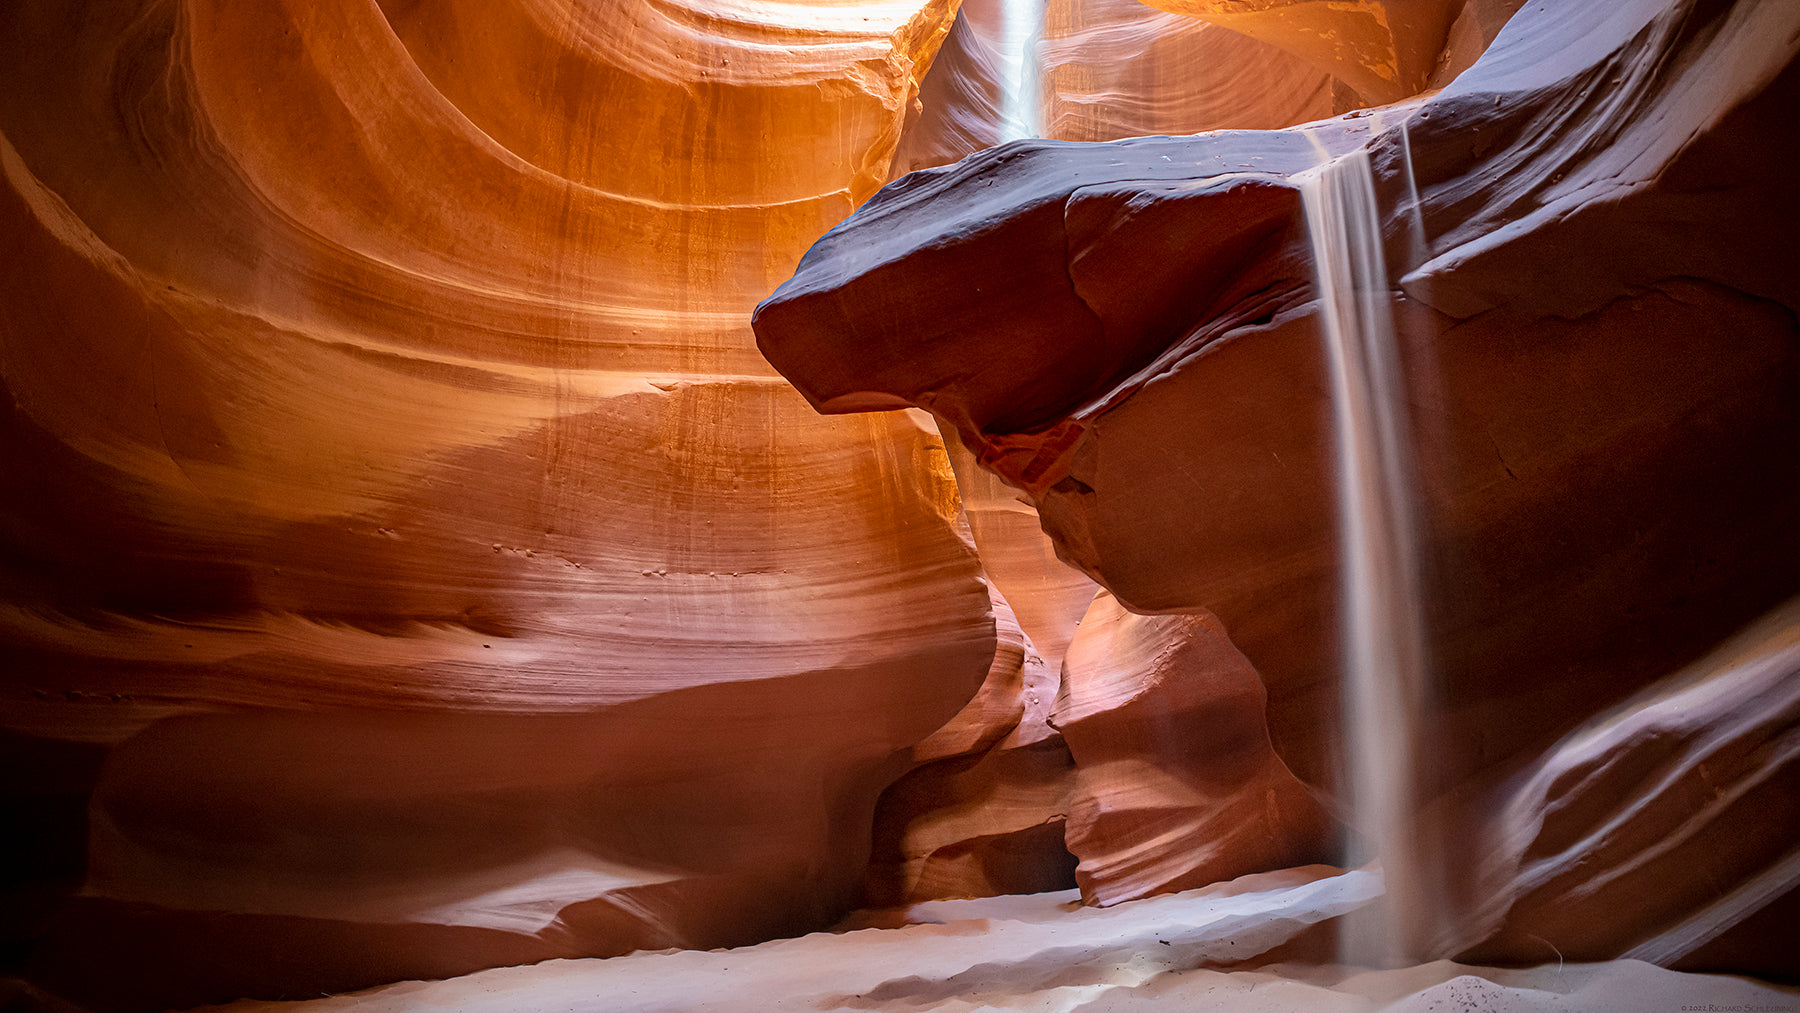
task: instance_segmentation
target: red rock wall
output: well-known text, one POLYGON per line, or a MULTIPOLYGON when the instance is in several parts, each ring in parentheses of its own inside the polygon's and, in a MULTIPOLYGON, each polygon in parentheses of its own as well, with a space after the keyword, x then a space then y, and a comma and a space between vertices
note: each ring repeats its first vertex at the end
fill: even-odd
POLYGON ((99 1008, 149 1009, 246 996, 295 996, 555 957, 736 944, 825 926, 850 905, 1067 885, 1102 903, 1322 856, 1335 774, 1332 504, 1309 264, 1291 178, 1325 154, 1370 147, 1408 354, 1429 516, 1440 693, 1421 830, 1461 861, 1439 870, 1450 914, 1441 952, 1535 962, 1547 952, 1791 973, 1793 735, 1791 621, 1717 651, 1720 640, 1800 589, 1799 450, 1793 16, 1783 4, 1538 3, 1500 32, 1513 3, 1330 5, 1358 28, 1353 59, 1301 45, 1313 21, 1239 20, 1255 37, 1099 0, 1052 2, 1043 50, 1049 133, 1073 139, 1284 125, 1439 84, 1430 99, 1294 131, 1089 146, 1022 144, 874 191, 907 168, 951 163, 995 138, 994 5, 712 5, 153 1, 107 5, 31 0, 0 11, 0 744, 0 805, 14 826, 1 907, 8 968, 99 1008), (763 360, 747 319, 816 238, 859 206, 762 315, 763 345, 804 398, 763 360), (951 451, 913 415, 819 418, 806 401, 834 409, 924 405, 954 434, 951 451), (1109 606, 1061 554, 1142 614, 1109 606))
POLYGON ((1334 860, 1334 835, 1319 803, 1274 753, 1265 725, 1266 693, 1259 675, 1210 614, 1143 616, 1125 611, 1109 593, 1101 592, 1084 618, 1064 666, 1062 691, 1050 719, 1068 741, 1077 766, 1067 836, 1085 901, 1107 904, 1223 882, 1252 873, 1334 860))
MULTIPOLYGON (((1790 521, 1800 503, 1800 293, 1791 238, 1800 219, 1793 185, 1797 15, 1783 4, 1528 4, 1475 63, 1436 95, 1295 130, 1003 148, 895 185, 816 245, 756 320, 763 350, 825 412, 913 404, 931 409, 981 463, 1033 498, 1061 553, 1139 613, 1214 613, 1267 686, 1269 731, 1277 754, 1303 781, 1329 792, 1337 782, 1336 575, 1326 384, 1296 175, 1356 147, 1370 153, 1424 488, 1435 686, 1421 770, 1441 904, 1432 952, 1535 962, 1556 951, 1793 972, 1758 936, 1789 910, 1797 841, 1788 821, 1760 822, 1746 805, 1698 806, 1692 793, 1791 800, 1790 720, 1750 728, 1724 707, 1679 733, 1707 740, 1688 748, 1645 714, 1632 732, 1604 731, 1616 708, 1650 708, 1705 652, 1800 591, 1800 542, 1790 521), (1692 917, 1679 911, 1710 888, 1738 899, 1692 917), (1631 773, 1627 787, 1580 774, 1588 763, 1631 773), (1529 770, 1540 771, 1535 801, 1513 795, 1529 770), (1592 735, 1610 744, 1603 760, 1573 745, 1592 735), (1465 860, 1487 846, 1501 849, 1493 864, 1465 860)), ((1744 666, 1712 665, 1701 700, 1748 693, 1744 666)), ((1446 68, 1485 24, 1480 13, 1446 36, 1446 68)), ((1778 691, 1758 705, 1788 713, 1778 691)))
POLYGON ((330 990, 560 956, 747 942, 828 924, 859 895, 875 798, 980 685, 995 653, 994 614, 939 438, 903 417, 820 419, 754 349, 747 315, 815 237, 880 186, 954 4, 741 8, 536 3, 42 3, 0 12, 0 411, 0 648, 9 812, 32 842, 9 870, 7 939, 45 981, 95 1002, 153 1007, 330 990))

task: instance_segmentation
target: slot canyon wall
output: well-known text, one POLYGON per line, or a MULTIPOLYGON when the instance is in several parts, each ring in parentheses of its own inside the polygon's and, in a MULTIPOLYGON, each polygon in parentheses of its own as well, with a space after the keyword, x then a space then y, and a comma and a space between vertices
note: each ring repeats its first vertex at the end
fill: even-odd
POLYGON ((794 278, 759 308, 756 327, 767 356, 825 413, 923 406, 981 464, 1033 501, 1061 556, 1107 588, 1069 649, 1056 711, 1079 769, 1067 836, 1090 900, 1133 896, 1132 874, 1174 855, 1202 870, 1210 849, 1255 826, 1272 863, 1318 848, 1317 803, 1354 834, 1369 832, 1343 802, 1338 665, 1340 612, 1330 388, 1301 182, 1323 164, 1366 154, 1418 454, 1431 671, 1409 835, 1425 860, 1402 871, 1413 899, 1397 914, 1414 953, 1497 961, 1635 958, 1793 976, 1800 687, 1793 596, 1800 586, 1800 334, 1799 179, 1791 120, 1800 103, 1800 12, 1785 4, 1525 4, 1475 63, 1419 97, 1286 130, 1127 139, 1104 145, 1021 141, 894 183, 809 250, 794 278), (1273 769, 1264 757, 1252 687, 1264 691, 1273 769), (1084 748, 1095 695, 1112 727, 1084 748), (1089 683, 1094 658, 1136 671, 1089 683))
MULTIPOLYGON (((880 186, 952 6, 735 8, 299 1, 265 5, 24 3, 0 15, 6 261, 0 312, 5 607, 0 613, 10 838, 7 941, 34 980, 85 1004, 158 1008, 255 995, 277 999, 564 956, 745 943, 829 924, 860 897, 876 796, 986 680, 1001 631, 937 433, 907 416, 821 419, 756 352, 748 316, 815 238, 880 186)), ((951 737, 995 738, 1018 699, 1004 672, 951 737)))
POLYGON ((555 958, 739 945, 827 927, 854 907, 1073 887, 1099 905, 1337 858, 1353 818, 1337 798, 1331 485, 1309 257, 1292 179, 1327 154, 1370 149, 1422 450, 1440 689, 1419 833, 1467 860, 1433 872, 1447 911, 1434 952, 1537 962, 1548 953, 1793 975, 1797 625, 1779 608, 1800 589, 1800 332, 1796 328, 1796 16, 1782 3, 1471 3, 1406 0, 1344 4, 1050 0, 1037 57, 1043 140, 1000 147, 1002 9, 994 2, 676 4, 439 0, 155 0, 107 5, 28 0, 0 10, 0 475, 0 682, 6 987, 46 1008, 159 1009, 247 997, 285 999, 555 958))

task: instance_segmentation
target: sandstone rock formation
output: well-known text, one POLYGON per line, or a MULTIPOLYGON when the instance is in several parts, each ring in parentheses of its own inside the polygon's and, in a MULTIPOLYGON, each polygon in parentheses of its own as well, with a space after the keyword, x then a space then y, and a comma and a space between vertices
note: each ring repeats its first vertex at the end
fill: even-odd
MULTIPOLYGON (((1134 0, 1052 0, 1046 11, 1043 41, 1039 50, 1045 107, 1043 137, 1092 142, 1155 134, 1187 134, 1222 129, 1278 129, 1377 104, 1338 73, 1366 84, 1361 71, 1346 67, 1336 56, 1314 63, 1317 38, 1304 25, 1309 21, 1351 17, 1374 21, 1399 5, 1298 3, 1268 4, 1174 0, 1147 6, 1134 0), (1260 6, 1263 31, 1258 31, 1241 16, 1260 6)), ((1480 0, 1407 5, 1419 19, 1448 26, 1440 33, 1436 27, 1416 38, 1407 60, 1415 66, 1404 87, 1380 85, 1374 93, 1395 99, 1449 83, 1483 53, 1523 0, 1480 0)))
POLYGON ((1139 616, 1123 610, 1108 592, 1101 592, 1084 618, 1064 666, 1061 693, 1050 720, 1064 733, 1077 765, 1067 837, 1070 850, 1081 860, 1076 870, 1084 901, 1107 904, 1232 880, 1249 873, 1335 860, 1336 843, 1322 808, 1272 751, 1264 722, 1265 691, 1259 676, 1210 614, 1139 616))
POLYGON ((297 995, 552 957, 746 942, 830 923, 859 895, 874 801, 922 740, 965 706, 995 657, 994 614, 937 434, 902 417, 821 420, 759 357, 746 318, 813 239, 881 185, 953 3, 882 7, 319 2, 82 4, 49 0, 0 12, 0 383, 0 582, 8 822, 33 843, 8 870, 8 953, 32 952, 37 978, 88 1002, 153 1008, 248 995, 297 995))
POLYGON ((1799 13, 1784 4, 1529 4, 1478 62, 1437 95, 1292 131, 1128 140, 1100 147, 1020 142, 894 184, 818 243, 756 321, 763 350, 825 412, 917 405, 931 410, 983 464, 1032 496, 1061 552, 1137 612, 1214 613, 1266 682, 1275 752, 1308 784, 1335 787, 1335 591, 1328 429, 1312 274, 1294 177, 1358 148, 1368 153, 1403 351, 1424 496, 1435 687, 1420 778, 1441 834, 1492 822, 1509 805, 1544 814, 1541 837, 1475 869, 1447 849, 1445 953, 1486 940, 1488 958, 1543 960, 1555 950, 1757 967, 1755 911, 1782 911, 1797 843, 1789 822, 1763 823, 1750 805, 1697 805, 1695 790, 1736 798, 1792 798, 1786 717, 1747 723, 1729 701, 1756 697, 1741 665, 1710 681, 1698 722, 1676 735, 1649 713, 1582 738, 1601 714, 1654 706, 1636 696, 1800 590, 1800 540, 1789 520, 1800 505, 1800 292, 1790 238, 1800 221, 1791 117, 1800 104, 1799 13), (1673 909, 1713 889, 1736 898, 1731 916, 1672 926, 1673 909), (1665 855, 1603 835, 1614 826, 1642 843, 1677 816, 1688 823, 1665 855), (1622 904, 1655 880, 1688 901, 1622 904))
POLYGON ((1446 43, 1452 23, 1464 5, 1453 0, 1353 0, 1347 3, 1316 0, 1156 0, 1151 6, 1195 17, 1280 47, 1345 81, 1371 104, 1388 103, 1417 93, 1425 86, 1446 43))
MULTIPOLYGON (((1334 855, 1337 748, 1331 469, 1309 255, 1293 177, 1346 151, 1371 154, 1422 450, 1439 672, 1419 833, 1446 856, 1438 949, 1507 962, 1567 954, 1793 974, 1794 620, 1780 605, 1800 590, 1800 362, 1795 321, 1796 14, 1779 2, 1539 0, 1506 24, 1518 0, 1188 3, 1213 22, 1101 0, 1048 2, 1040 78, 1049 134, 1076 141, 1232 127, 1273 132, 1006 147, 878 187, 993 145, 1005 97, 998 2, 557 4, 542 0, 21 1, 0 13, 0 782, 7 876, 0 888, 0 1005, 104 1011, 290 997, 534 961, 682 947, 330 1001, 608 1007, 718 1006, 805 995, 840 1004, 1173 1004, 1242 985, 1192 968, 1324 955, 1320 930, 1376 893, 1371 871, 1299 867, 1133 905, 1122 900, 1334 855), (1024 890, 1065 892, 869 915, 920 925, 703 952, 823 929, 853 905, 1024 890), (748 318, 817 237, 862 205, 762 313, 764 360, 748 318), (918 405, 933 411, 825 419, 806 403, 837 409, 918 405), (1404 104, 1276 130, 1443 85, 1404 104)), ((1404 981, 1305 992, 1355 1009, 1459 973, 1440 964, 1404 981)), ((1703 987, 1626 962, 1633 995, 1703 987)), ((1615 976, 1570 968, 1582 990, 1615 976)))
POLYGON ((908 120, 888 170, 890 180, 917 169, 949 164, 999 142, 1002 128, 1004 93, 1009 84, 1000 49, 1002 13, 999 0, 966 0, 958 8, 954 22, 920 86, 918 115, 908 120))
POLYGON ((1076 778, 1075 764, 1061 734, 1048 720, 1059 693, 1065 653, 1094 597, 1093 581, 1059 561, 1030 501, 977 466, 960 444, 947 442, 964 510, 994 598, 998 647, 988 680, 960 716, 912 751, 916 768, 883 793, 875 814, 873 863, 863 899, 879 908, 927 900, 1061 889, 1073 883, 1075 857, 1067 849, 1065 826, 1076 778))
POLYGON ((884 909, 929 900, 1062 890, 1073 882, 1075 860, 1065 845, 1065 826, 1075 770, 1067 745, 1046 720, 1058 694, 1055 670, 1032 646, 1003 597, 994 591, 998 647, 988 679, 960 715, 913 749, 910 758, 916 766, 884 791, 874 812, 871 868, 862 894, 865 905, 884 909))
MULTIPOLYGON (((1103 736, 1090 736, 1081 776, 1091 794, 1081 795, 1076 769, 1056 731, 1040 725, 1027 752, 1014 750, 1016 734, 990 755, 940 760, 914 771, 884 794, 876 816, 875 862, 864 898, 872 904, 979 895, 1010 885, 1054 888, 1069 857, 1060 835, 1071 802, 1084 809, 1067 843, 1084 853, 1080 878, 1088 901, 1111 903, 1161 889, 1284 864, 1282 859, 1328 854, 1315 805, 1288 792, 1283 805, 1256 803, 1258 815, 1227 831, 1221 816, 1243 814, 1217 793, 1196 807, 1190 783, 1197 774, 1156 755, 1129 757, 1109 754, 1103 736), (1232 845, 1206 839, 1212 831, 1233 838, 1232 845), (1184 834, 1170 824, 1193 820, 1184 834)), ((893 172, 946 164, 990 145, 1000 138, 1007 87, 1039 90, 1045 136, 1088 141, 1151 133, 1183 133, 1227 127, 1280 127, 1329 115, 1335 104, 1361 105, 1354 90, 1282 49, 1206 22, 1145 7, 1134 0, 1064 0, 1047 6, 1036 80, 1004 81, 1007 68, 1000 50, 1008 19, 995 3, 965 5, 921 92, 924 114, 907 126, 893 172)), ((963 503, 988 576, 1007 597, 1043 665, 1037 681, 1054 688, 1063 650, 1092 598, 1093 583, 1055 559, 1030 499, 981 469, 953 437, 948 441, 963 503)), ((1182 700, 1156 689, 1138 696, 1123 687, 1120 698, 1137 698, 1133 719, 1182 700)), ((1150 657, 1090 660, 1091 667, 1142 676, 1150 657)), ((1185 733, 1207 733, 1204 718, 1196 729, 1179 713, 1162 722, 1185 733)), ((1260 704, 1239 716, 1261 726, 1260 704)))
POLYGON ((1800 603, 1791 601, 1705 657, 1578 729, 1536 760, 1512 791, 1489 789, 1492 806, 1445 804, 1446 836, 1454 847, 1480 845, 1468 888, 1469 918, 1459 927, 1462 941, 1481 939, 1473 953, 1527 954, 1533 942, 1554 938, 1571 942, 1570 960, 1615 955, 1679 966, 1747 966, 1785 975, 1792 969, 1794 892, 1800 869, 1791 829, 1800 825, 1800 734, 1800 603))
MULTIPOLYGON (((1201 19, 1146 6, 1136 0, 1055 0, 1047 10, 1041 56, 1045 95, 1044 136, 1063 140, 1098 141, 1153 134, 1185 134, 1217 129, 1274 129, 1331 116, 1338 88, 1330 74, 1275 46, 1201 19)), ((1347 109, 1366 104, 1352 100, 1347 109)))

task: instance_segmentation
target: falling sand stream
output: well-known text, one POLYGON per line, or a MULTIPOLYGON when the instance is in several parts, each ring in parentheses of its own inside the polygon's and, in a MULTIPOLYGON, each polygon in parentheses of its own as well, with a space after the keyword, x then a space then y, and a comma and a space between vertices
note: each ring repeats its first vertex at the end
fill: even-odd
POLYGON ((1413 453, 1370 163, 1364 148, 1322 162, 1298 179, 1313 252, 1321 321, 1331 385, 1336 449, 1341 611, 1343 774, 1355 830, 1348 859, 1353 866, 1379 859, 1386 884, 1385 902, 1351 917, 1339 952, 1344 962, 1377 967, 1422 959, 1420 936, 1429 906, 1409 825, 1415 807, 1416 751, 1427 669, 1413 453))

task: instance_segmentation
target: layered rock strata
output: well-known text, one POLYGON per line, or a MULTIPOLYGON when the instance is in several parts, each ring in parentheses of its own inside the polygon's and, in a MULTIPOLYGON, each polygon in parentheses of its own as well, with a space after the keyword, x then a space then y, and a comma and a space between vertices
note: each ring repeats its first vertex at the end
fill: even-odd
POLYGON ((1425 87, 1443 49, 1452 24, 1463 4, 1457 0, 1352 0, 1348 2, 1320 2, 1316 0, 1157 0, 1149 6, 1197 18, 1279 47, 1346 82, 1370 104, 1388 103, 1413 95, 1425 87))
POLYGON ((1065 662, 1060 696, 1050 720, 1065 736, 1077 765, 1067 833, 1069 848, 1080 860, 1076 873, 1084 901, 1104 905, 1231 880, 1248 873, 1314 864, 1334 857, 1334 834, 1320 805, 1273 752, 1264 723, 1265 692, 1262 681, 1213 616, 1204 614, 1145 616, 1129 613, 1103 590, 1085 615, 1065 662))
MULTIPOLYGON (((1792 735, 1781 706, 1769 726, 1740 721, 1727 703, 1692 731, 1730 761, 1680 760, 1682 739, 1646 713, 1599 739, 1600 758, 1558 744, 1603 713, 1652 707, 1636 696, 1800 589, 1800 538, 1788 521, 1800 504, 1800 292, 1790 238, 1800 219, 1791 117, 1800 104, 1800 14, 1782 5, 1639 2, 1611 5, 1537 3, 1520 10, 1476 64, 1432 97, 1283 132, 1135 139, 1102 146, 1017 143, 893 185, 818 243, 756 318, 763 351, 824 412, 916 405, 931 409, 981 463, 1033 497, 1061 553, 1139 613, 1213 613, 1266 682, 1275 752, 1304 782, 1330 790, 1336 781, 1336 567, 1327 409, 1312 275, 1295 177, 1354 148, 1368 152, 1423 487, 1434 689, 1419 781, 1458 826, 1488 825, 1503 807, 1537 808, 1554 834, 1478 871, 1448 858, 1446 953, 1490 934, 1488 957, 1542 960, 1551 947, 1600 957, 1652 947, 1658 960, 1753 961, 1754 911, 1778 909, 1795 840, 1789 824, 1758 821, 1748 805, 1703 806, 1687 795, 1699 773, 1586 791, 1581 769, 1707 771, 1730 798, 1791 798, 1791 760, 1758 744, 1792 735), (1746 899, 1733 916, 1682 929, 1621 896, 1711 889, 1746 899), (1742 840, 1728 855, 1696 844, 1652 861, 1647 829, 1672 813, 1691 823, 1681 841, 1742 840), (1588 863, 1570 828, 1634 827, 1588 863), (1545 915, 1573 895, 1595 897, 1578 919, 1545 915), (1500 797, 1536 768, 1544 791, 1500 797), (1496 929, 1492 911, 1516 906, 1518 930, 1496 929)), ((1707 693, 1738 699, 1754 666, 1727 670, 1707 693)))
POLYGON ((1278 47, 1195 17, 1150 7, 1135 0, 1055 0, 1048 6, 1040 55, 1044 85, 1044 136, 1063 140, 1100 141, 1154 134, 1186 134, 1217 129, 1275 129, 1322 118, 1365 104, 1345 94, 1346 109, 1333 108, 1344 88, 1327 72, 1278 47))
POLYGON ((1461 929, 1461 940, 1483 939, 1471 953, 1528 954, 1533 944, 1554 938, 1571 943, 1568 960, 1621 953, 1628 958, 1692 967, 1726 966, 1782 975, 1791 972, 1800 857, 1791 834, 1800 817, 1800 602, 1790 601, 1687 668, 1670 675, 1611 712, 1597 715, 1540 756, 1514 786, 1488 788, 1488 806, 1451 799, 1430 816, 1446 819, 1445 838, 1476 856, 1469 892, 1472 918, 1461 929))
POLYGON ((967 705, 995 657, 994 613, 938 437, 902 417, 820 420, 759 357, 746 316, 810 241, 883 183, 925 69, 949 27, 955 5, 556 5, 536 2, 48 3, 0 12, 0 472, 0 653, 10 812, 27 840, 7 907, 9 952, 33 951, 38 979, 100 1005, 163 1007, 252 995, 296 995, 560 956, 739 943, 828 924, 859 894, 874 802, 921 741, 967 705))
POLYGON ((987 681, 962 713, 911 751, 914 768, 884 791, 875 810, 871 864, 862 897, 866 906, 884 908, 943 898, 962 898, 1065 889, 1073 883, 1075 859, 1065 845, 1065 825, 1076 768, 1063 738, 1046 720, 1057 697, 1058 676, 1025 636, 1005 599, 994 592, 999 647, 987 681))

